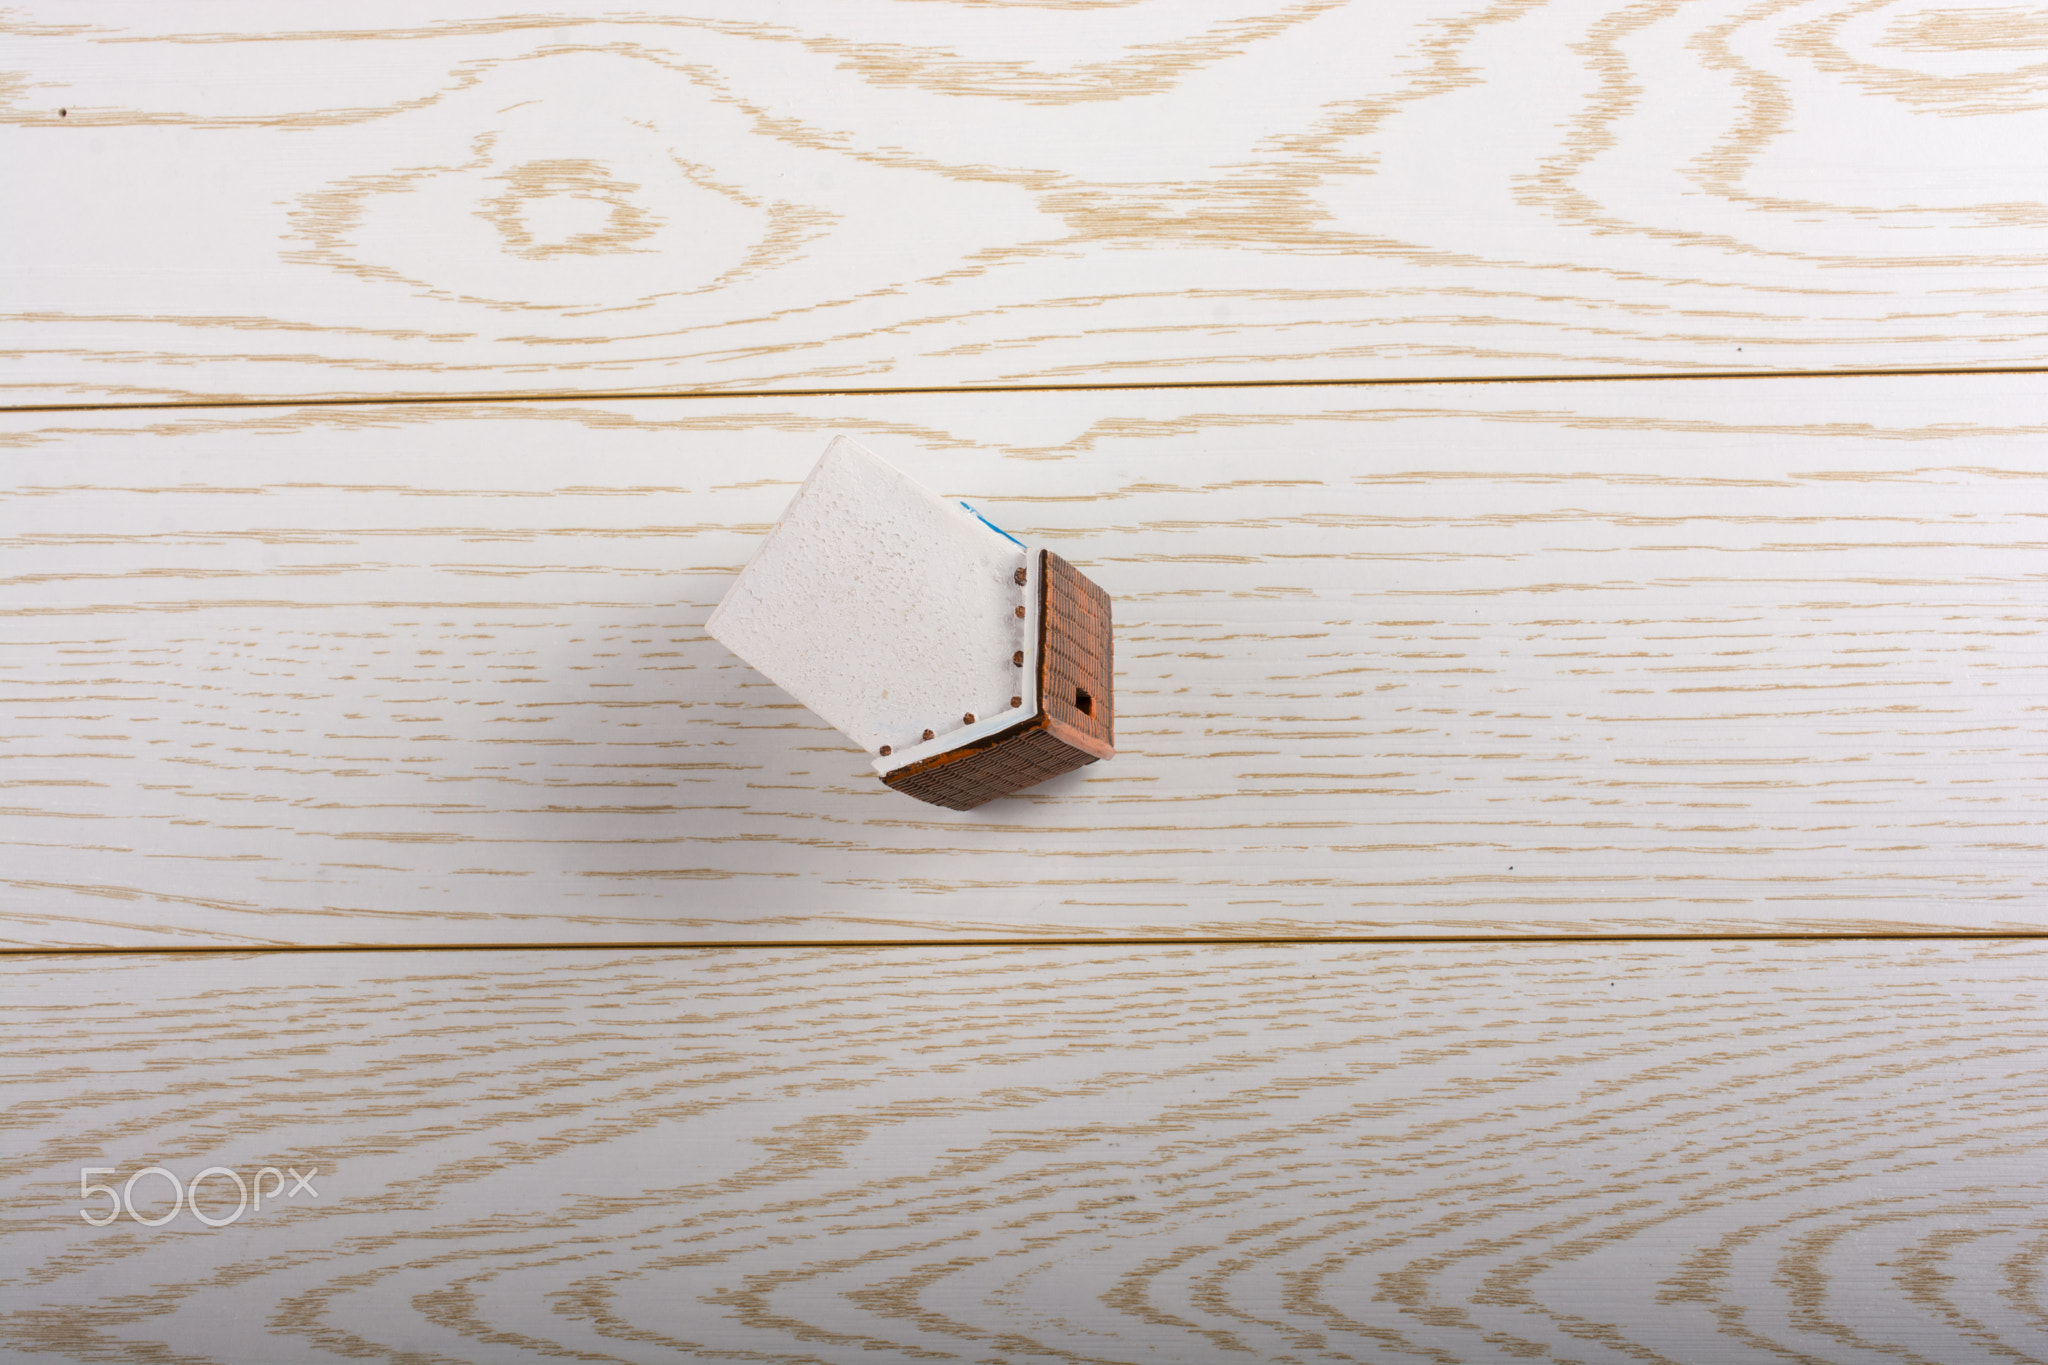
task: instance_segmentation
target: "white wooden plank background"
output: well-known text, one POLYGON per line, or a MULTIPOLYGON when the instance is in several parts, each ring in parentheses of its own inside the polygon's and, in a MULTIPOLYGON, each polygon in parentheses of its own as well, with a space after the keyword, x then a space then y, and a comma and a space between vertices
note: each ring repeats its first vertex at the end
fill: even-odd
MULTIPOLYGON (((60 958, 11 963, 3 1010, 10 1134, 3 1203, 9 1285, 0 1336, 17 1360, 878 1360, 1622 1362, 1992 1362, 2048 1359, 2041 1299, 2048 1115, 2041 945, 1873 943, 742 950, 649 954, 534 952, 60 958), (208 1166, 317 1168, 312 1189, 217 1230, 184 1213, 160 1227, 82 1222, 79 1168, 152 1166, 189 1178, 208 1166)), ((135 1189, 144 1217, 169 1209, 155 1176, 135 1189)), ((231 1186, 214 1177, 208 1215, 233 1213, 231 1186)))
POLYGON ((2041 375, 1078 391, 1085 384, 2048 367, 2048 20, 2004 0, 1665 5, 1197 0, 1032 5, 695 0, 686 8, 32 4, 0 13, 0 550, 0 944, 34 948, 324 944, 557 945, 410 953, 5 955, 0 1350, 9 1359, 1398 1361, 2048 1362, 2041 943, 1838 936, 2044 931, 2048 397, 2041 375), (852 749, 701 634, 722 586, 835 430, 1060 548, 1117 595, 1119 760, 963 817, 884 792, 852 749), (319 1191, 219 1229, 79 1221, 81 1168, 317 1166, 319 1191), (411 395, 503 399, 446 405, 25 413, 19 407, 411 395), (977 938, 1522 936, 1522 942, 992 945, 977 938), (598 402, 602 394, 867 388, 954 393, 598 402), (628 944, 866 939, 940 945, 629 950, 628 944))
POLYGON ((9 421, 5 626, 6 936, 17 945, 735 941, 1004 936, 1742 932, 2048 928, 2041 760, 2048 723, 2048 385, 2029 377, 1119 393, 24 416, 9 421), (833 432, 844 432, 1080 563, 1116 597, 1119 758, 964 815, 882 789, 865 756, 702 633, 703 618, 833 432))
POLYGON ((1028 5, 712 0, 648 9, 361 0, 346 7, 33 1, 0 17, 0 169, 10 201, 0 242, 0 383, 17 403, 317 396, 2034 365, 2048 363, 2041 277, 2048 264, 2048 20, 2007 0, 1667 5, 1230 0, 1028 5))

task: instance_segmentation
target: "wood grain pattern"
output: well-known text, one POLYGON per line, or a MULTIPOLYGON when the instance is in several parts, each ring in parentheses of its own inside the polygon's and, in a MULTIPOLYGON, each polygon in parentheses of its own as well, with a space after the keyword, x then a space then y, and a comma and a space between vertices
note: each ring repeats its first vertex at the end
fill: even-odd
POLYGON ((117 1361, 528 1360, 1509 1362, 1939 1365, 2048 1360, 2044 963, 2040 945, 1769 944, 714 950, 669 955, 537 952, 10 960, 4 1006, 10 1139, 4 1174, 8 1285, 0 1335, 15 1358, 117 1361), (279 1200, 227 1227, 82 1223, 78 1169, 157 1165, 187 1179, 206 1166, 318 1168, 315 1199, 279 1200))
POLYGON ((0 384, 13 403, 367 395, 1389 377, 2048 364, 2041 277, 2048 264, 2048 30, 2035 9, 1998 0, 1640 4, 1290 0, 994 4, 705 0, 657 9, 508 10, 472 0, 320 6, 35 3, 0 17, 0 165, 11 199, 0 260, 0 384))
POLYGON ((8 424, 4 711, 6 937, 17 945, 775 941, 983 936, 1813 932, 2048 928, 2042 831, 2048 551, 2048 390, 2037 379, 1984 377, 1038 395, 17 416, 8 424), (846 433, 1071 559, 1115 597, 1119 757, 963 815, 885 791, 859 752, 702 634, 702 620, 833 431, 846 433))

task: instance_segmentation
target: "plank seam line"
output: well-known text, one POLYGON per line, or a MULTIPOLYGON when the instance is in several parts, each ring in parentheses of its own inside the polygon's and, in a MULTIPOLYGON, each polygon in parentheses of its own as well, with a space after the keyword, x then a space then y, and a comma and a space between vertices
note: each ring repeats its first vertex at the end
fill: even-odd
POLYGON ((318 407, 420 406, 728 399, 848 398, 892 396, 1362 387, 1592 383, 1732 379, 1832 379, 1886 377, 2048 374, 2048 365, 1989 367, 1957 366, 1815 370, 1710 370, 1664 373, 1385 377, 1267 380, 1138 381, 1110 383, 902 386, 760 389, 541 391, 486 394, 251 398, 121 403, 0 404, 0 413, 22 414, 318 407))
POLYGON ((1334 945, 1373 946, 1600 943, 1605 944, 1944 941, 1987 942, 2048 940, 2048 930, 2021 931, 1821 932, 1803 933, 1476 935, 1118 937, 1059 938, 1007 937, 930 939, 684 940, 513 942, 412 944, 339 944, 148 947, 76 947, 0 948, 0 957, 175 956, 235 954, 439 953, 526 951, 678 951, 808 949, 956 948, 967 949, 995 947, 1101 948, 1217 946, 1269 947, 1334 945))

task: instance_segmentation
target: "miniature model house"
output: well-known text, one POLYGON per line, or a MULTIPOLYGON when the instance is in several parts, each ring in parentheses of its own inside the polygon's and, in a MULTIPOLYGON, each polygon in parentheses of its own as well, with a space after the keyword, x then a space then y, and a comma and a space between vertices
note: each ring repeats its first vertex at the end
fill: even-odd
POLYGON ((963 504, 941 499, 854 442, 836 438, 706 623, 711 635, 872 755, 886 785, 927 802, 962 811, 1113 754, 1111 602, 1101 589, 1052 552, 1026 547, 963 504))

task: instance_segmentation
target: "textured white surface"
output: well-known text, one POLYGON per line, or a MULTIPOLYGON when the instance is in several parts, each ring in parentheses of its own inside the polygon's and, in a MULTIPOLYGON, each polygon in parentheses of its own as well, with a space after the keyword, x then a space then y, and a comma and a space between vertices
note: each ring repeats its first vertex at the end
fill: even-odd
POLYGON ((1025 646, 1025 624, 1015 612, 1027 595, 1013 578, 1026 559, 1022 548, 952 501, 940 498, 853 441, 836 438, 706 624, 706 631, 864 749, 906 750, 924 744, 923 731, 932 729, 938 749, 963 729, 985 730, 1021 689, 1013 654, 1025 646))
MULTIPOLYGON (((9 1219, 0 1351, 7 1360, 138 1365, 366 1360, 514 1365, 680 1361, 842 1365, 1992 1365, 2048 1359, 2039 1290, 2048 1136, 2048 953, 2041 944, 1847 942, 712 950, 670 954, 519 952, 10 959, 0 984, 11 1153, 0 1179, 9 1219), (319 1198, 276 1201, 217 1230, 183 1212, 160 1228, 82 1221, 81 1165, 130 1174, 154 1163, 187 1180, 205 1168, 316 1167, 319 1198)), ((155 1178, 136 1189, 144 1217, 168 1202, 155 1178)), ((212 1217, 234 1212, 219 1178, 207 1184, 212 1217)))
POLYGON ((20 402, 477 393, 507 394, 1432 377, 2048 363, 2041 286, 2048 253, 2048 129, 2040 9, 2021 0, 1628 4, 1615 0, 1169 0, 1014 4, 680 0, 665 4, 158 3, 21 0, 0 17, 0 172, 16 210, 0 229, 0 385, 20 402))
POLYGON ((1040 634, 1038 582, 1043 570, 1043 546, 1031 545, 1025 548, 1023 562, 1028 577, 1020 590, 1024 615, 1017 619, 1013 605, 1003 619, 1015 622, 1018 627, 1011 657, 1021 650, 1024 663, 1011 668, 1011 696, 1003 699, 1003 708, 992 712, 978 712, 974 723, 935 733, 933 740, 892 747, 889 754, 875 757, 870 767, 881 777, 925 760, 1000 733, 1037 714, 1039 703, 1037 688, 1040 634))
POLYGON ((9 583, 0 618, 0 933, 15 945, 613 942, 992 936, 1868 932, 2048 928, 2048 596, 2048 385, 2026 377, 1954 377, 994 394, 17 415, 1 428, 0 534, 9 583), (965 813, 926 806, 883 788, 861 752, 703 629, 833 433, 861 440, 1073 563, 1115 598, 1117 757, 965 813))
POLYGON ((26 3, 7 18, 0 326, 14 401, 500 394, 506 402, 12 414, 0 464, 0 931, 19 944, 547 943, 555 950, 10 957, 0 1003, 10 1134, 0 1356, 43 1361, 429 1360, 1739 1362, 2043 1362, 2043 957, 2037 944, 1640 942, 585 952, 601 940, 1802 932, 2048 926, 2048 388, 2036 377, 1296 388, 1287 379, 2042 364, 2045 158, 2041 14, 2023 5, 1269 3, 796 5, 697 0, 660 8, 26 3), (702 630, 822 445, 842 429, 1066 556, 1117 596, 1119 758, 963 814, 884 790, 843 739, 702 630), (320 1192, 221 1228, 80 1222, 79 1168, 317 1166, 320 1192), (710 388, 750 396, 637 404, 510 397, 710 388), (1103 384, 1227 379, 1266 387, 1116 391, 1103 384))

